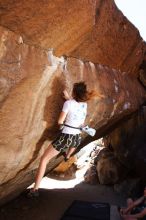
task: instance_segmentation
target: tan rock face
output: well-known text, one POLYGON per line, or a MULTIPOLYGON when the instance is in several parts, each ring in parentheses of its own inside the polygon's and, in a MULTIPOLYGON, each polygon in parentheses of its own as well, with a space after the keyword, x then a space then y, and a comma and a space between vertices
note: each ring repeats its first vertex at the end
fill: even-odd
POLYGON ((91 29, 94 23, 96 0, 79 0, 69 1, 61 0, 48 1, 50 0, 42 1, 37 1, 32 0, 28 1, 13 1, 13 4, 10 0, 6 1, 1 0, 0 3, 2 5, 1 18, 1 25, 7 27, 11 30, 23 35, 24 39, 28 42, 32 44, 40 46, 44 48, 55 48, 57 55, 61 55, 65 53, 73 50, 81 41, 84 37, 91 29))
POLYGON ((127 72, 137 75, 137 71, 143 60, 144 52, 146 48, 137 30, 123 15, 117 8, 115 5, 114 0, 79 0, 66 1, 64 0, 55 0, 51 1, 47 0, 43 1, 37 1, 31 0, 27 1, 23 0, 22 1, 0 0, 1 11, 0 12, 0 24, 5 27, 6 27, 23 36, 24 41, 29 44, 38 46, 46 49, 50 48, 54 48, 57 56, 64 54, 85 60, 91 61, 95 63, 99 63, 110 66, 112 68, 120 69, 127 72))
POLYGON ((107 65, 111 67, 137 75, 137 71, 139 66, 142 62, 145 50, 146 50, 144 43, 140 37, 138 32, 135 28, 117 8, 112 0, 108 0, 106 1, 97 1, 95 20, 95 24, 92 29, 92 31, 88 34, 84 40, 71 54, 72 56, 82 58, 86 60, 89 60, 95 63, 99 63, 107 65))
MULTIPOLYGON (((1 53, 0 72, 1 99, 0 120, 1 120, 0 127, 0 170, 1 168, 0 180, 1 184, 0 191, 1 199, 14 191, 19 191, 22 186, 18 185, 25 181, 25 172, 30 173, 33 165, 34 168, 35 166, 34 158, 37 158, 41 149, 39 140, 47 125, 44 115, 44 110, 46 103, 47 96, 51 97, 52 89, 51 79, 54 83, 55 76, 57 82, 58 75, 62 72, 58 69, 57 73, 57 66, 50 67, 46 52, 40 50, 33 47, 28 46, 22 42, 20 37, 7 30, 1 28, 0 31, 1 41, 1 45, 0 49, 1 53), (54 75, 55 71, 56 71, 56 75, 54 75)), ((59 98, 56 91, 56 97, 59 98)), ((54 107, 53 103, 50 105, 54 107)), ((55 114, 58 116, 56 110, 55 114)), ((49 107, 51 113, 51 107, 49 107)), ((61 76, 60 81, 61 83, 61 76)))
MULTIPOLYGON (((0 198, 2 203, 19 193, 33 181, 34 177, 33 173, 38 165, 38 161, 44 150, 56 135, 57 127, 57 120, 63 104, 62 93, 65 87, 71 92, 73 83, 82 80, 86 82, 89 90, 93 89, 101 93, 105 96, 102 100, 98 97, 88 103, 88 114, 86 123, 96 128, 97 132, 96 138, 102 134, 107 126, 109 127, 122 118, 134 111, 143 103, 146 98, 146 92, 136 79, 126 74, 107 67, 89 62, 84 62, 80 60, 72 58, 67 58, 67 64, 66 71, 62 72, 61 64, 58 64, 58 58, 54 57, 53 66, 50 65, 47 52, 25 44, 20 36, 13 33, 1 27, 0 32, 1 39, 0 44, 0 98, 1 102, 0 115, 0 179, 0 198)), ((49 164, 48 171, 54 166, 56 159, 53 165, 49 164)))

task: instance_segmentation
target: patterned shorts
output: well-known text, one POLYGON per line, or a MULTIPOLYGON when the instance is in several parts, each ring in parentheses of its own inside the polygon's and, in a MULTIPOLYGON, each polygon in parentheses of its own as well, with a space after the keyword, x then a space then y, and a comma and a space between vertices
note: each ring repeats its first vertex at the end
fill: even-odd
POLYGON ((81 135, 79 134, 74 134, 76 135, 70 134, 61 133, 52 143, 53 146, 57 151, 64 152, 70 147, 78 147, 80 145, 81 141, 81 135))

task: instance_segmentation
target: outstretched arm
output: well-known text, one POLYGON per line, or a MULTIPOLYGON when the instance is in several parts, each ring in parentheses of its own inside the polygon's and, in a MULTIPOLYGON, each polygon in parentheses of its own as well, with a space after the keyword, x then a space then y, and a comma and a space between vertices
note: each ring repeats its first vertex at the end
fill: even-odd
POLYGON ((138 205, 143 202, 144 198, 144 196, 141 197, 130 204, 127 208, 123 208, 120 210, 121 214, 126 214, 130 213, 131 210, 138 205))
POLYGON ((144 196, 141 197, 134 201, 134 205, 136 206, 143 202, 144 198, 144 196))
POLYGON ((144 217, 145 215, 146 217, 146 208, 145 208, 139 213, 135 214, 131 214, 125 215, 125 214, 120 216, 124 217, 122 218, 126 218, 127 217, 133 219, 140 219, 144 217))

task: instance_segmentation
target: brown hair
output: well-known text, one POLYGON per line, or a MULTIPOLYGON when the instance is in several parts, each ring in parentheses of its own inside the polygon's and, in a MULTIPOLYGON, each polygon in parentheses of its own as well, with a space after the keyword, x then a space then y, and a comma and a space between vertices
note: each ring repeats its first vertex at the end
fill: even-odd
POLYGON ((87 87, 85 83, 86 82, 82 82, 82 81, 78 83, 74 83, 72 95, 74 99, 78 102, 82 102, 90 100, 92 98, 97 95, 94 91, 90 91, 92 92, 87 91, 87 87))

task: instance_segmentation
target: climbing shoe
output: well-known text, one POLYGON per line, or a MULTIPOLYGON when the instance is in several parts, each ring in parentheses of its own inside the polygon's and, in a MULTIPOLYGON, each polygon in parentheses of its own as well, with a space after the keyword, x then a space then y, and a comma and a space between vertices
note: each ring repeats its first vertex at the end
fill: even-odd
POLYGON ((30 198, 34 198, 39 197, 39 191, 37 190, 29 189, 31 190, 27 193, 27 197, 30 198))

